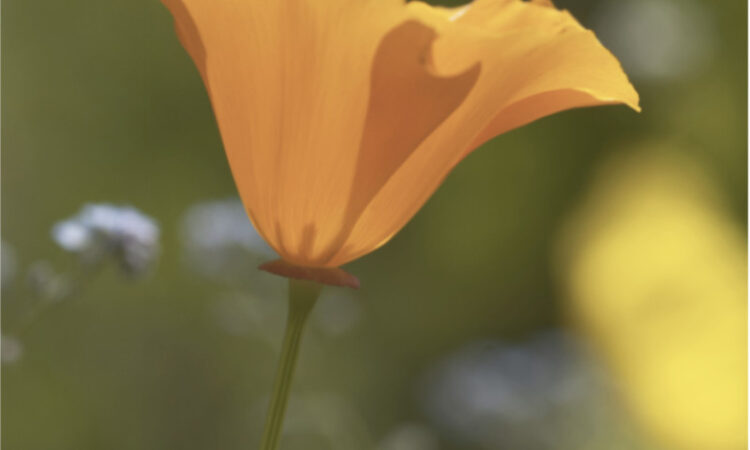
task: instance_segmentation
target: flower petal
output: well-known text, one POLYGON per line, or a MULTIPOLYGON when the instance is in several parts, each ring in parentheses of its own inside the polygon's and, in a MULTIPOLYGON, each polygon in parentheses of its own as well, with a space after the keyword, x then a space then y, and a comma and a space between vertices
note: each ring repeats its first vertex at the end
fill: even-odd
POLYGON ((365 207, 369 204, 373 197, 425 138, 435 130, 464 100, 478 79, 481 67, 476 64, 459 74, 451 77, 436 76, 431 61, 430 47, 436 36, 434 31, 415 21, 410 21, 393 29, 383 40, 373 61, 368 109, 361 141, 349 200, 338 236, 320 256, 319 260, 324 262, 338 251, 365 207))
POLYGON ((451 68, 448 76, 439 75, 431 60, 430 49, 436 33, 411 18, 401 0, 283 0, 268 2, 229 0, 164 0, 177 21, 178 35, 198 66, 208 90, 238 190, 259 233, 286 261, 299 265, 320 266, 337 251, 363 209, 414 149, 460 105, 477 79, 478 69, 473 62, 451 68))
POLYGON ((454 9, 434 8, 419 2, 409 2, 409 7, 415 16, 439 31, 440 37, 434 45, 434 65, 442 72, 454 72, 476 60, 482 63, 482 72, 473 90, 459 108, 413 152, 369 203, 343 247, 329 262, 333 265, 342 264, 371 251, 389 240, 420 208, 456 164, 473 149, 491 137, 547 115, 566 109, 604 104, 623 103, 638 110, 638 97, 614 56, 599 43, 593 33, 580 26, 569 13, 555 9, 549 2, 523 2, 519 0, 477 0, 470 5, 454 9))

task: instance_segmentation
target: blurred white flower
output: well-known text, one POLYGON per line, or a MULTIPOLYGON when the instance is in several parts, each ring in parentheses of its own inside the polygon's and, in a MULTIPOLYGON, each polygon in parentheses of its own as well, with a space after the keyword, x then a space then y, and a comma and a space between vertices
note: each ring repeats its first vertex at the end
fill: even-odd
POLYGON ((10 364, 18 361, 21 357, 23 353, 23 347, 20 341, 13 337, 3 335, 0 338, 0 359, 3 364, 10 364))
POLYGON ((53 239, 64 249, 77 254, 86 263, 96 263, 106 256, 115 256, 124 271, 132 275, 142 274, 150 268, 158 256, 160 231, 156 222, 133 207, 123 207, 106 204, 88 204, 75 216, 57 223, 52 230, 53 239))
POLYGON ((482 448, 553 449, 581 448, 581 441, 592 442, 597 432, 612 435, 612 430, 598 422, 605 420, 607 410, 604 379, 596 368, 588 362, 571 338, 561 332, 550 332, 527 343, 514 346, 495 341, 473 343, 451 355, 426 374, 422 402, 426 415, 437 429, 444 431, 448 438, 460 445, 470 445, 482 448))
POLYGON ((709 11, 693 0, 610 0, 602 4, 593 21, 593 28, 604 44, 617 55, 628 73, 635 77, 657 80, 667 80, 687 76, 709 63, 715 39, 709 11))
POLYGON ((182 221, 182 232, 188 263, 197 271, 210 276, 222 276, 233 273, 241 273, 244 277, 260 263, 275 258, 275 253, 258 234, 249 219, 239 198, 233 197, 226 199, 199 203, 191 207, 185 214, 182 221))
POLYGON ((93 244, 93 239, 92 232, 77 220, 71 219, 56 224, 53 229, 53 236, 55 240, 63 249, 74 252, 83 251, 89 246, 93 244))

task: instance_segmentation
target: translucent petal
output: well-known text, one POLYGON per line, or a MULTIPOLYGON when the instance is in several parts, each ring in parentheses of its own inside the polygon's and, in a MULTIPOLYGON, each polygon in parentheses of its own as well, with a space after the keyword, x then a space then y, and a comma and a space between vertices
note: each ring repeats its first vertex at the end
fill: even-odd
POLYGON ((478 60, 482 67, 481 75, 469 96, 447 120, 415 150, 381 189, 364 211, 341 250, 329 263, 336 265, 354 259, 373 250, 384 243, 408 222, 440 184, 454 166, 472 150, 491 137, 550 114, 572 108, 622 102, 638 111, 638 96, 614 56, 599 43, 594 34, 580 26, 569 13, 552 8, 549 2, 523 2, 515 0, 478 0, 468 6, 453 9, 435 8, 419 2, 411 2, 408 7, 416 17, 438 30, 441 36, 434 46, 434 63, 438 70, 450 72, 478 60))

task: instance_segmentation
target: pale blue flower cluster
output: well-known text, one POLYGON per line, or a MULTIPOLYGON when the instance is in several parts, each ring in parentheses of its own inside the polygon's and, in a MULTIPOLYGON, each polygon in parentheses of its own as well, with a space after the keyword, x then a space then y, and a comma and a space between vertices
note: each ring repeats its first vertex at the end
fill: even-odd
POLYGON ((153 265, 158 256, 160 231, 156 222, 133 207, 104 204, 88 204, 75 216, 55 224, 52 230, 53 239, 64 249, 78 255, 84 263, 97 263, 109 256, 114 257, 125 272, 131 275, 138 275, 147 272, 153 265))
POLYGON ((423 388, 422 405, 427 416, 437 429, 442 430, 448 439, 460 446, 477 446, 481 448, 531 448, 544 450, 582 448, 580 439, 592 438, 591 433, 581 437, 570 430, 593 427, 613 434, 609 418, 615 414, 613 406, 606 402, 608 387, 604 376, 575 340, 563 333, 555 331, 541 335, 519 345, 495 341, 482 341, 473 343, 446 358, 429 371, 421 384, 423 388))

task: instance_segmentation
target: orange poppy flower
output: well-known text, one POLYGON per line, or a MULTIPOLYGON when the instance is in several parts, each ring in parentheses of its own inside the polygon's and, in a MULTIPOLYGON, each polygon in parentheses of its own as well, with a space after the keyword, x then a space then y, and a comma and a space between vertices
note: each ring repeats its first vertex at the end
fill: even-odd
POLYGON ((638 110, 638 96, 613 55, 566 11, 557 10, 549 0, 478 0, 458 8, 433 7, 417 1, 389 0, 163 0, 174 16, 178 37, 196 64, 209 94, 237 187, 256 230, 281 255, 283 267, 300 275, 337 267, 379 248, 408 222, 461 159, 488 139, 537 119, 569 108, 620 103, 638 110))

